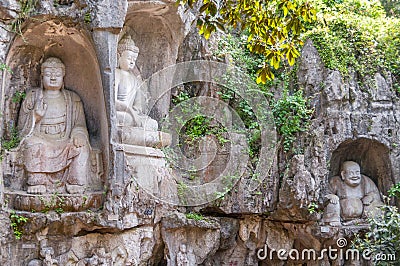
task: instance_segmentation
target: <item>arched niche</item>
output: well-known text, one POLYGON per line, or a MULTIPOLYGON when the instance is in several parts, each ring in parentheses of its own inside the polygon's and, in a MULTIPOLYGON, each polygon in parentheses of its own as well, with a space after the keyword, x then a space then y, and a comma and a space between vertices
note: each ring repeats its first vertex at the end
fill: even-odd
POLYGON ((19 111, 22 100, 18 100, 16 96, 18 92, 24 92, 32 88, 41 86, 40 69, 41 63, 50 56, 58 57, 64 62, 66 69, 66 74, 64 82, 66 88, 75 92, 81 97, 84 107, 85 115, 92 148, 102 151, 104 170, 107 171, 108 137, 108 126, 99 65, 90 37, 85 30, 78 25, 69 21, 56 18, 36 17, 24 26, 22 35, 16 35, 10 47, 7 57, 6 63, 10 68, 12 72, 4 72, 2 88, 3 130, 3 136, 9 135, 12 126, 17 124, 19 111))
MULTIPOLYGON (((174 2, 167 3, 159 1, 129 1, 128 8, 123 30, 118 38, 122 38, 125 34, 131 35, 139 49, 139 54, 136 64, 143 79, 146 79, 156 72, 166 67, 176 63, 179 47, 185 35, 185 24, 182 20, 181 14, 174 2)), ((158 120, 168 113, 170 97, 168 93, 158 100, 156 108, 152 110, 151 116, 158 120)), ((150 86, 149 91, 151 97, 157 98, 158 93, 153 89, 158 86, 150 86)))
POLYGON ((330 162, 330 176, 340 175, 340 167, 344 161, 355 161, 360 165, 361 173, 371 178, 375 183, 383 194, 386 194, 387 190, 394 184, 391 163, 389 153, 389 149, 383 144, 375 140, 363 138, 352 140, 343 141, 333 153, 330 162))

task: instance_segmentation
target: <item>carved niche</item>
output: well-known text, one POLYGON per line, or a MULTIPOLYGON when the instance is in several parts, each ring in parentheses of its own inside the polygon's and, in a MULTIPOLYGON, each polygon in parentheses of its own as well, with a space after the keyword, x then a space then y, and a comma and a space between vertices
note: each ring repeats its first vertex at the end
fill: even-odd
POLYGON ((65 211, 77 211, 101 207, 103 200, 103 178, 109 167, 102 162, 107 162, 108 133, 104 99, 99 69, 95 52, 88 35, 76 25, 69 22, 58 20, 50 20, 45 22, 36 21, 28 25, 22 36, 15 39, 7 56, 7 65, 13 70, 6 75, 3 89, 6 93, 3 99, 3 135, 10 145, 7 149, 3 163, 4 194, 11 208, 29 211, 40 211, 61 208, 65 211))

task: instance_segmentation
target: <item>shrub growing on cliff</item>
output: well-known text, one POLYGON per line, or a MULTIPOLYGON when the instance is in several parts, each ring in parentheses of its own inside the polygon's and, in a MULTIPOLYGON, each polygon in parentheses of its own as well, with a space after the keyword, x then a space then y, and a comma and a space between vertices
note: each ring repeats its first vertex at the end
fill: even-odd
POLYGON ((400 54, 400 19, 386 16, 385 11, 379 0, 344 0, 338 1, 318 0, 314 0, 314 5, 319 9, 318 22, 306 33, 305 38, 311 38, 319 53, 326 67, 339 70, 345 76, 349 74, 349 69, 353 69, 362 78, 373 75, 377 72, 388 70, 392 73, 395 88, 399 90, 400 71, 398 61, 400 54))
POLYGON ((15 211, 11 211, 10 216, 10 221, 11 221, 10 225, 13 230, 14 235, 17 240, 18 240, 22 237, 23 233, 23 232, 22 228, 25 223, 28 222, 28 218, 21 215, 18 215, 15 211))
POLYGON ((177 0, 178 3, 188 4, 189 7, 194 8, 199 1, 203 3, 199 10, 200 15, 197 21, 197 25, 201 34, 208 38, 210 34, 218 29, 225 30, 226 26, 242 30, 246 29, 249 33, 246 41, 250 51, 264 56, 264 62, 258 71, 257 83, 264 83, 268 80, 273 79, 274 75, 272 69, 278 69, 282 64, 284 58, 292 66, 299 55, 299 47, 302 43, 300 36, 305 29, 307 24, 315 19, 315 9, 311 6, 309 1, 297 0, 271 0, 267 1, 255 0, 251 1, 241 0, 233 1, 203 0, 177 0))
POLYGON ((400 263, 400 214, 396 206, 384 205, 381 209, 383 215, 368 219, 369 226, 369 231, 363 236, 357 235, 353 241, 353 245, 362 252, 368 250, 375 265, 380 265, 384 266, 389 265, 399 265, 395 263, 400 263), (387 261, 379 261, 377 256, 384 255, 391 259, 387 261), (394 255, 395 261, 390 257, 394 255))
MULTIPOLYGON (((381 214, 368 219, 369 227, 369 231, 364 236, 356 235, 352 245, 361 251, 367 250, 372 253, 371 256, 375 265, 379 265, 383 266, 390 265, 398 265, 400 262, 400 214, 397 207, 389 205, 389 199, 386 199, 387 203, 381 207, 381 214), (377 259, 376 255, 384 255, 391 259, 390 261, 378 260, 377 259), (394 259, 389 257, 394 255, 394 259)), ((399 195, 400 182, 388 191, 389 196, 398 197, 399 195)))
POLYGON ((309 123, 313 110, 308 107, 307 100, 304 98, 302 90, 299 90, 291 95, 285 90, 282 98, 277 101, 276 102, 273 107, 273 112, 278 132, 282 137, 284 151, 289 151, 292 145, 296 138, 296 134, 300 132, 305 132, 308 128, 309 123))

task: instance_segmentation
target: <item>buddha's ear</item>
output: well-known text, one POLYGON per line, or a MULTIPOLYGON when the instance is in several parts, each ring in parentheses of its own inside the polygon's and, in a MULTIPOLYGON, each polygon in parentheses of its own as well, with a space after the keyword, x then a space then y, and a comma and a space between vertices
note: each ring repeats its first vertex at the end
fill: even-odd
POLYGON ((340 173, 341 179, 344 180, 344 175, 345 171, 343 169, 340 173))

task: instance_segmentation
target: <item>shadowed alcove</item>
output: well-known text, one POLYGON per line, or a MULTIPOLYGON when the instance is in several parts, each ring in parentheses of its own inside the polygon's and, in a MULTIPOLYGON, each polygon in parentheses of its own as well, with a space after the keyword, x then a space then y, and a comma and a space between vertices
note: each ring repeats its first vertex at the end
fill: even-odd
MULTIPOLYGON (((169 3, 152 1, 129 1, 128 9, 123 29, 119 36, 120 40, 125 34, 130 35, 139 49, 139 53, 136 64, 143 80, 148 78, 159 70, 176 63, 178 48, 184 37, 184 24, 178 11, 178 7, 173 3, 169 3)), ((156 106, 151 111, 150 116, 159 121, 166 116, 169 110, 170 96, 170 89, 166 93, 159 96, 160 92, 154 91, 161 86, 155 85, 149 87, 149 106, 153 106, 155 100, 157 102, 156 106)))
MULTIPOLYGON (((66 74, 64 78, 64 84, 66 89, 76 92, 80 97, 83 103, 86 121, 92 148, 101 151, 103 159, 105 173, 107 173, 108 135, 108 127, 103 90, 97 57, 89 34, 78 24, 66 20, 38 17, 25 25, 22 36, 17 34, 8 52, 6 63, 10 68, 12 72, 7 72, 3 77, 2 93, 3 127, 3 136, 9 136, 12 129, 18 122, 18 115, 22 99, 20 95, 32 88, 41 87, 40 67, 43 61, 50 57, 59 57, 66 66, 66 74)), ((101 184, 97 182, 91 184, 94 189, 101 189, 101 184)), ((15 180, 12 182, 23 183, 15 180)))
POLYGON ((330 165, 330 177, 337 175, 339 176, 341 164, 345 161, 355 161, 360 165, 361 173, 369 177, 374 181, 381 193, 386 194, 387 190, 394 184, 393 180, 391 164, 389 153, 389 149, 381 143, 375 140, 363 138, 352 140, 348 140, 341 143, 332 155, 330 165))

